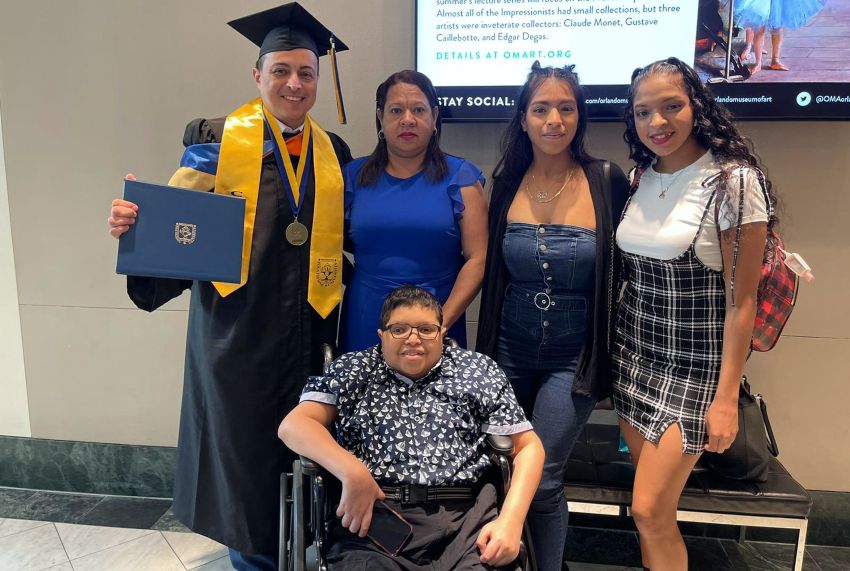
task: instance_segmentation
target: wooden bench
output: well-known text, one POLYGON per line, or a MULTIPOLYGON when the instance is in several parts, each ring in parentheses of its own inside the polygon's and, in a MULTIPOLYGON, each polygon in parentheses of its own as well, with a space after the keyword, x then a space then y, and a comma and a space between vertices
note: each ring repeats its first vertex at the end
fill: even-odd
MULTIPOLYGON (((771 462, 767 481, 763 483, 738 482, 720 477, 698 465, 690 477, 682 494, 677 517, 678 521, 740 526, 742 541, 747 527, 759 527, 792 529, 797 531, 796 549, 793 564, 794 571, 802 571, 808 519, 812 501, 807 491, 795 480, 775 457, 771 462)), ((628 454, 619 452, 619 428, 613 425, 588 424, 580 436, 568 463, 565 490, 571 512, 624 517, 630 517, 631 491, 635 472, 628 454)))

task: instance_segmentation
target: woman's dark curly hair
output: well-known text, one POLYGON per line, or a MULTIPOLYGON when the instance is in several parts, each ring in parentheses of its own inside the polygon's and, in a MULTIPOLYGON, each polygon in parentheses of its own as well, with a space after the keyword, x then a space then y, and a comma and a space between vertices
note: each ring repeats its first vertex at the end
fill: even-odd
POLYGON ((587 118, 585 110, 585 98, 577 75, 574 71, 574 65, 559 67, 542 67, 538 61, 534 61, 525 83, 520 90, 511 119, 502 137, 500 148, 502 155, 494 170, 493 177, 504 177, 510 180, 520 180, 531 164, 533 157, 532 145, 527 133, 522 128, 522 121, 532 97, 546 79, 555 79, 565 82, 570 88, 576 100, 578 119, 578 126, 574 137, 570 145, 570 151, 574 160, 582 166, 593 160, 586 150, 585 139, 587 128, 587 118))
MULTIPOLYGON (((729 183, 733 171, 739 167, 750 167, 758 173, 773 207, 767 227, 771 230, 777 222, 776 210, 777 198, 773 191, 773 186, 753 149, 751 142, 739 133, 731 113, 715 99, 692 68, 677 58, 671 57, 650 64, 633 72, 624 116, 626 127, 624 138, 630 148, 630 157, 640 169, 648 167, 656 157, 639 139, 634 121, 634 95, 641 82, 651 75, 666 75, 679 77, 689 98, 694 118, 693 134, 701 146, 710 150, 717 164, 722 166, 721 174, 717 179, 717 200, 721 202, 729 200, 731 192, 738 192, 738 182, 729 183)), ((730 214, 737 219, 737 208, 730 208, 730 214)))
MULTIPOLYGON (((413 85, 419 88, 428 100, 432 113, 436 113, 436 131, 430 138, 424 158, 425 168, 425 175, 428 180, 434 182, 441 180, 448 174, 448 166, 445 156, 439 145, 441 130, 441 118, 437 110, 438 102, 436 91, 430 79, 425 75, 419 72, 411 70, 402 70, 391 75, 382 83, 378 87, 376 91, 376 109, 383 112, 386 104, 388 92, 392 86, 401 83, 413 85)), ((371 186, 376 184, 381 174, 387 166, 389 158, 386 141, 382 134, 381 121, 376 117, 375 122, 378 135, 378 143, 365 162, 358 177, 358 183, 363 186, 371 186)))

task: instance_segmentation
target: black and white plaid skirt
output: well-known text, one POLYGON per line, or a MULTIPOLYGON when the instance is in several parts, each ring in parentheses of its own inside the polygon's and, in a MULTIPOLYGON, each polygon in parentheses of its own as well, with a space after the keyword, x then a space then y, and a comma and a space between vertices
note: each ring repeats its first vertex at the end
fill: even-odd
POLYGON ((681 430, 683 453, 701 454, 707 438, 705 416, 715 394, 719 380, 725 310, 725 291, 722 273, 706 267, 698 259, 694 249, 696 238, 683 254, 671 260, 661 260, 623 252, 628 275, 628 284, 618 310, 615 342, 612 354, 615 408, 618 415, 641 433, 646 440, 656 445, 671 423, 678 423, 681 430))

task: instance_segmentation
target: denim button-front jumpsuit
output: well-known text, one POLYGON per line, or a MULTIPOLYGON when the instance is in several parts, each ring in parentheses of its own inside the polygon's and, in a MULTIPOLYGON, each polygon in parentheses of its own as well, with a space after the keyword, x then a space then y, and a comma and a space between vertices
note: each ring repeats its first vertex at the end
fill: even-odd
POLYGON ((588 340, 588 328, 593 308, 596 255, 595 231, 570 225, 509 223, 503 241, 503 252, 510 279, 505 294, 496 359, 510 380, 520 404, 524 408, 544 446, 546 457, 542 479, 528 515, 538 566, 541 571, 560 570, 563 559, 568 520, 567 504, 563 494, 563 479, 567 460, 575 442, 595 403, 593 398, 572 393, 572 385, 580 354, 588 340))

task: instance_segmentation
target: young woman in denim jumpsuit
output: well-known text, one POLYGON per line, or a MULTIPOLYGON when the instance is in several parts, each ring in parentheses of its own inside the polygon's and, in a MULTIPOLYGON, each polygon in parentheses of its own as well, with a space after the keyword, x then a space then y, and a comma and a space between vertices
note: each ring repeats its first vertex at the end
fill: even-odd
POLYGON ((570 451, 597 401, 610 395, 609 350, 616 261, 612 238, 628 192, 628 184, 620 168, 589 157, 584 147, 586 124, 583 95, 573 68, 542 68, 536 61, 519 96, 516 111, 502 141, 503 155, 495 170, 490 209, 490 232, 476 350, 492 356, 506 372, 516 394, 543 443, 546 454, 543 477, 528 516, 537 563, 540 571, 561 571, 569 515, 563 492, 563 477, 570 451))

